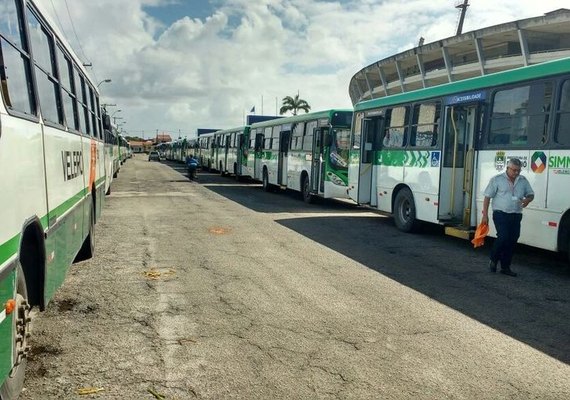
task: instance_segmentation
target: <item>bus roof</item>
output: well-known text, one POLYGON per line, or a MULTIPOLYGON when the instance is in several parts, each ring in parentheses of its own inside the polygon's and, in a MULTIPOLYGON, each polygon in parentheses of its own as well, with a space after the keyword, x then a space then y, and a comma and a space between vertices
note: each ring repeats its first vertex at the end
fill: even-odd
POLYGON ((409 92, 397 94, 390 96, 372 100, 366 100, 355 105, 355 112, 414 101, 445 96, 465 92, 482 89, 490 87, 556 75, 570 72, 570 57, 546 62, 482 76, 467 79, 409 92))
POLYGON ((329 118, 336 112, 348 113, 352 113, 354 111, 350 109, 330 109, 326 110, 308 113, 276 119, 255 123, 251 125, 252 128, 265 127, 269 126, 286 124, 305 121, 305 120, 323 118, 329 118))

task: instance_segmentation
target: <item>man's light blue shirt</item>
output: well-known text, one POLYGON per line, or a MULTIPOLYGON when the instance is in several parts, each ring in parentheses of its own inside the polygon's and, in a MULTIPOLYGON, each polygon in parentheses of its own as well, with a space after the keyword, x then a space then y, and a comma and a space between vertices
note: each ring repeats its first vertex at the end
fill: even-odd
POLYGON ((521 200, 525 197, 532 195, 534 196, 534 193, 527 179, 521 175, 517 176, 513 185, 505 172, 492 177, 484 192, 484 196, 492 198, 492 207, 493 211, 502 211, 506 213, 522 213, 521 200))

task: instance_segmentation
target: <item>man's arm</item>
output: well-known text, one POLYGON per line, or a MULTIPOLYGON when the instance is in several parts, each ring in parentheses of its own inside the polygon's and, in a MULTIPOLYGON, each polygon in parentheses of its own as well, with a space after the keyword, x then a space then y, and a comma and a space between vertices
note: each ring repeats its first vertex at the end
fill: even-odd
POLYGON ((534 194, 527 194, 521 201, 521 205, 523 208, 527 207, 529 203, 533 201, 534 197, 534 194))
POLYGON ((488 224, 488 212, 490 201, 490 197, 485 196, 483 202, 483 207, 482 214, 483 214, 482 218, 481 223, 486 224, 488 224))

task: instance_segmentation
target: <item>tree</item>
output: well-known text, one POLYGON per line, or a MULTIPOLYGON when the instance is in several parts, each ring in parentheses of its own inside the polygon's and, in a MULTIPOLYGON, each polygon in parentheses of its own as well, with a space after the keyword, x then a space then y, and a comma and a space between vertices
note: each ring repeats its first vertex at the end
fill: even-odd
POLYGON ((311 108, 309 104, 304 100, 299 98, 299 93, 295 97, 287 96, 282 99, 282 106, 279 111, 280 115, 282 115, 289 111, 291 111, 293 115, 297 115, 298 110, 304 110, 307 114, 311 108))

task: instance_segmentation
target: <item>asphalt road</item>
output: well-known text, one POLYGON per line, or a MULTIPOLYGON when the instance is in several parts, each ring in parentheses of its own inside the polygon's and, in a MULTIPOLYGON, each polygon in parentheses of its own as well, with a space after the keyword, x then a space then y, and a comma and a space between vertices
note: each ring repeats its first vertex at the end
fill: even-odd
POLYGON ((473 249, 468 242, 444 236, 439 227, 424 227, 422 234, 404 234, 395 229, 392 219, 345 202, 323 201, 307 206, 293 193, 264 193, 259 185, 201 172, 197 182, 187 181, 180 164, 148 162, 145 155, 138 155, 123 166, 95 230, 96 256, 91 260, 73 265, 66 281, 44 313, 35 318, 30 361, 22 399, 566 399, 570 396, 570 271, 556 255, 520 246, 513 265, 517 279, 486 271, 488 248, 473 249), (91 389, 95 394, 79 395, 80 389, 91 389))

